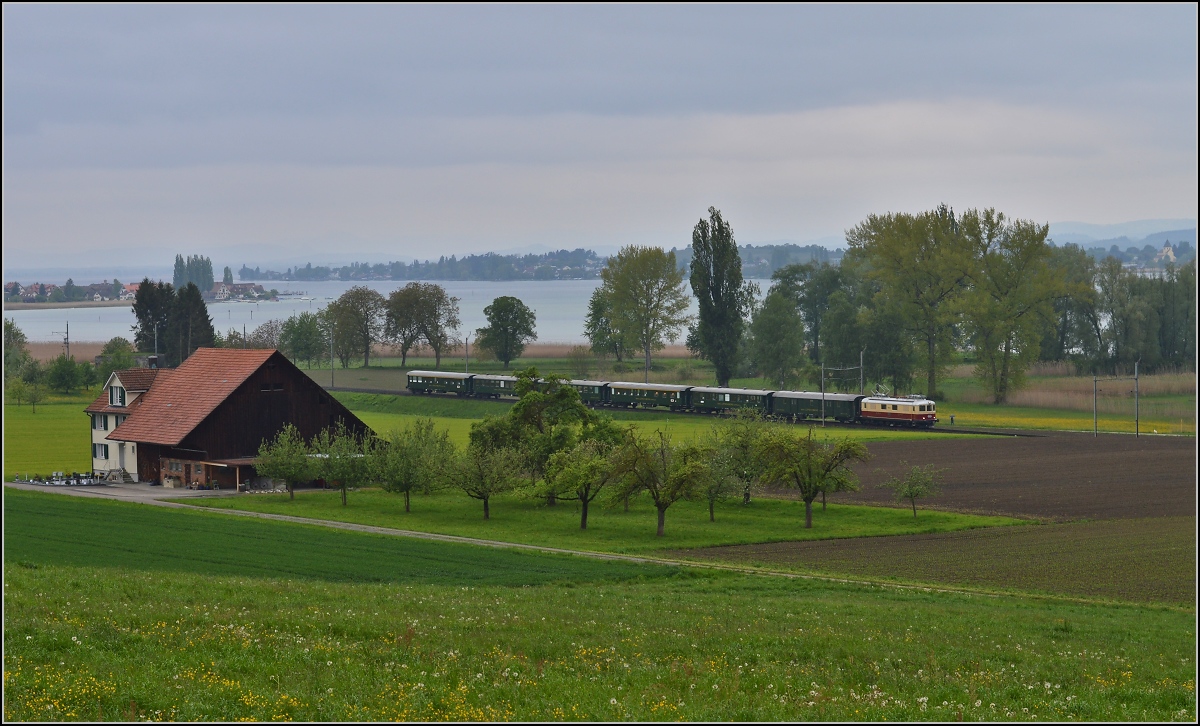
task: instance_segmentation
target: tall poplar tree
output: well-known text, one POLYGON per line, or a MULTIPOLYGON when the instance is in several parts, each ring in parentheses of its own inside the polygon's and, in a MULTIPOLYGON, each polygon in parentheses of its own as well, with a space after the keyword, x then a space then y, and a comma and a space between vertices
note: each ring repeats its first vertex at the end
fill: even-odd
POLYGON ((709 220, 702 219, 695 225, 692 235, 692 257, 690 265, 690 284, 699 306, 698 322, 689 340, 695 341, 702 356, 714 364, 718 386, 727 386, 735 368, 745 325, 745 316, 754 292, 743 283, 742 264, 731 228, 715 207, 709 207, 709 220))

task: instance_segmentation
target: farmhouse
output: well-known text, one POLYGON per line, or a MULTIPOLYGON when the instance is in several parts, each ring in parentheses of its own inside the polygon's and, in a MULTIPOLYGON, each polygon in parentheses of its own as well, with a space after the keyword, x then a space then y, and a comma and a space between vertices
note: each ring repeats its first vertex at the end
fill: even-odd
POLYGON ((168 486, 202 485, 236 489, 255 475, 252 463, 263 440, 272 438, 289 422, 307 439, 341 420, 348 429, 361 435, 370 431, 366 425, 276 350, 200 348, 176 369, 133 369, 113 372, 100 396, 84 410, 91 419, 93 468, 99 474, 111 473, 128 481, 156 482, 168 486))

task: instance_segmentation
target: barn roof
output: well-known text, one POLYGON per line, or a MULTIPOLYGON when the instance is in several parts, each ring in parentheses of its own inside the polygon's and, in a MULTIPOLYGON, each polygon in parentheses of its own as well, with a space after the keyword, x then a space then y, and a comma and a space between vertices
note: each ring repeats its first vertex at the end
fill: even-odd
POLYGON ((229 349, 199 348, 164 380, 160 380, 138 399, 141 405, 132 410, 128 419, 106 437, 111 440, 132 441, 171 446, 176 446, 277 351, 270 349, 229 349))
MULTIPOLYGON (((174 370, 172 369, 153 369, 137 368, 113 372, 115 376, 127 390, 141 393, 149 390, 156 380, 162 380, 174 370)), ((128 406, 109 406, 109 394, 106 386, 95 400, 85 409, 85 413, 94 414, 110 413, 117 414, 128 414, 142 403, 142 396, 130 402, 128 406)))

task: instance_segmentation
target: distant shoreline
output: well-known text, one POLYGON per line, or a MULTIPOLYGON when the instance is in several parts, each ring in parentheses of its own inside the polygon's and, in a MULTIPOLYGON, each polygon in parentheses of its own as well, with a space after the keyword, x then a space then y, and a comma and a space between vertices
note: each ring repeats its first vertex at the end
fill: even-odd
POLYGON ((62 309, 77 308, 131 306, 133 301, 111 300, 97 302, 93 301, 55 302, 37 303, 11 303, 5 302, 3 307, 4 311, 13 310, 62 309))

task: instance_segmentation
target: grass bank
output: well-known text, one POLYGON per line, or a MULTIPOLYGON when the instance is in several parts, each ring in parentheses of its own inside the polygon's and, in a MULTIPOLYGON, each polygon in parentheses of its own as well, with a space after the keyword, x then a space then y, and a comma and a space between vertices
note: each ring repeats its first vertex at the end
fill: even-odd
MULTIPOLYGON (((644 576, 629 578, 615 563, 596 563, 591 573, 551 582, 534 576, 498 583, 484 547, 451 557, 459 563, 451 585, 397 565, 386 582, 347 581, 333 569, 294 577, 280 572, 278 555, 231 536, 230 526, 287 542, 311 527, 218 518, 157 509, 146 519, 124 515, 122 532, 145 548, 97 547, 93 539, 118 509, 148 511, 148 507, 10 490, 7 501, 57 498, 58 505, 6 507, 5 538, 30 543, 5 563, 4 642, 5 720, 770 720, 1196 720, 1194 615, 1153 607, 1065 604, 1010 597, 983 597, 717 573, 658 574, 661 568, 638 568, 644 576), (154 555, 178 529, 194 530, 206 554, 164 569, 154 555), (47 508, 73 510, 74 527, 46 528, 47 508)), ((386 546, 379 537, 334 531, 319 547, 296 544, 290 560, 302 570, 313 551, 332 545, 331 561, 352 569, 365 552, 386 546)), ((532 554, 527 563, 565 559, 532 554)))

